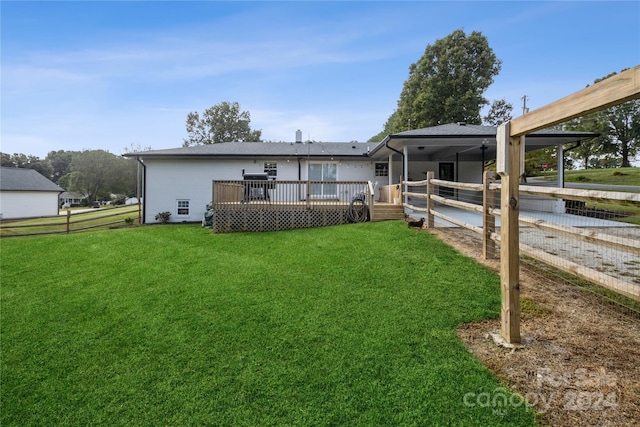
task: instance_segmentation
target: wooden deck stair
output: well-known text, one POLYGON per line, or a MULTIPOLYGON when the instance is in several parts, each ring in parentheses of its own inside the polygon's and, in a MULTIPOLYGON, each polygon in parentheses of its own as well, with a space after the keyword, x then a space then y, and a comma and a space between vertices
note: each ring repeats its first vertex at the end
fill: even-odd
POLYGON ((404 211, 402 205, 397 205, 388 203, 384 203, 376 202, 374 206, 374 212, 372 220, 373 221, 395 220, 404 218, 404 211))

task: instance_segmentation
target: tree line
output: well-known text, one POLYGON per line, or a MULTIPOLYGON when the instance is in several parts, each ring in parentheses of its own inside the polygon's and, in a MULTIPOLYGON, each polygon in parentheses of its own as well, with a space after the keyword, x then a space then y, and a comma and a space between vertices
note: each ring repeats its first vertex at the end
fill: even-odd
POLYGON ((112 194, 122 195, 128 197, 136 195, 137 165, 135 160, 121 157, 104 150, 95 150, 73 151, 58 150, 49 152, 46 157, 42 159, 36 156, 19 153, 9 154, 0 152, 1 166, 34 169, 67 191, 78 193, 86 197, 87 202, 99 200, 111 200, 112 194))

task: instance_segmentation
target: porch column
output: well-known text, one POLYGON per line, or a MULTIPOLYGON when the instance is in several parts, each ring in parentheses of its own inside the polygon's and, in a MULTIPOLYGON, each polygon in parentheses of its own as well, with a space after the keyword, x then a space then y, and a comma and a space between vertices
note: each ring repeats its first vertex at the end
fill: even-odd
MULTIPOLYGON (((565 160, 563 144, 557 144, 557 169, 558 175, 557 188, 564 188, 564 174, 565 170, 564 161, 565 160)), ((565 213, 565 201, 560 198, 552 200, 553 205, 552 210, 553 213, 565 213)))
POLYGON ((388 159, 388 185, 392 185, 393 183, 393 178, 394 174, 393 167, 393 154, 389 154, 388 159))
POLYGON ((557 185, 560 189, 564 187, 564 152, 563 145, 558 143, 557 148, 557 155, 558 181, 557 185))

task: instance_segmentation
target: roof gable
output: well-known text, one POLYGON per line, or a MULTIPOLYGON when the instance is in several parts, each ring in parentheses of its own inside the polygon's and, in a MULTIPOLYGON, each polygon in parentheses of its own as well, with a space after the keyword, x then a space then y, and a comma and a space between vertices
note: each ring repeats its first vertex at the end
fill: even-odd
POLYGON ((39 173, 32 169, 5 167, 0 167, 0 190, 5 191, 35 191, 58 192, 64 191, 62 188, 39 173))

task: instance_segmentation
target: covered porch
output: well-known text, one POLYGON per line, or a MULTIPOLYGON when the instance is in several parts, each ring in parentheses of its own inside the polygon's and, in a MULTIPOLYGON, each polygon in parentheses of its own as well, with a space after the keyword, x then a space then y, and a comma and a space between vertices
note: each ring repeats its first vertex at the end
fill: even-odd
MULTIPOLYGON (((388 165, 388 176, 386 185, 393 186, 399 184, 401 175, 406 181, 419 181, 425 179, 427 171, 434 171, 436 179, 456 182, 481 183, 483 171, 487 165, 496 160, 497 139, 496 141, 497 128, 492 126, 484 126, 461 123, 453 123, 426 128, 411 130, 387 136, 383 141, 370 152, 370 156, 374 161, 388 165)), ((527 135, 522 156, 527 152, 552 147, 557 149, 558 178, 557 187, 564 187, 564 156, 567 150, 577 146, 583 141, 596 137, 594 133, 546 129, 527 135)), ((543 207, 548 212, 562 212, 564 207, 556 204, 543 207)), ((403 203, 409 202, 405 196, 403 203)), ((533 207, 538 204, 534 200, 533 207)))

